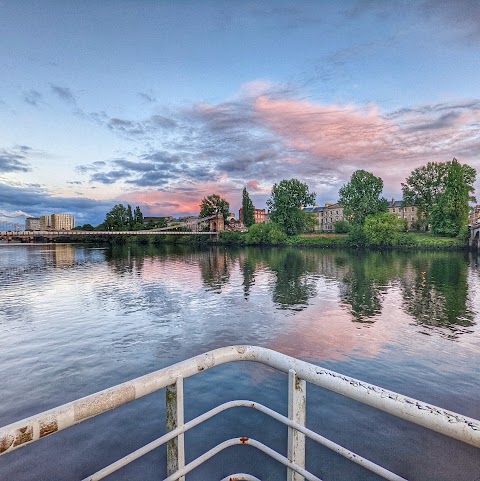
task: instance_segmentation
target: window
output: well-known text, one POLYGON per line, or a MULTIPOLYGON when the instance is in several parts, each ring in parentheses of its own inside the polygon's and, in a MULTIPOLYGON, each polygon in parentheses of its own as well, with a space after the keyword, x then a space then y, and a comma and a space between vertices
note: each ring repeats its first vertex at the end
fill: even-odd
POLYGON ((394 209, 393 207, 392 212, 395 213, 395 208, 394 209))

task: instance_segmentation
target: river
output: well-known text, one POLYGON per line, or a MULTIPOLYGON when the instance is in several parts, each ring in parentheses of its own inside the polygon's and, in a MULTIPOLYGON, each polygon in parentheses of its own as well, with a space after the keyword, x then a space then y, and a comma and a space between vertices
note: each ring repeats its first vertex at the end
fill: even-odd
MULTIPOLYGON (((339 250, 303 249, 249 249, 131 246, 98 247, 64 244, 0 245, 0 426, 166 366, 211 349, 232 344, 251 344, 267 347, 480 420, 480 265, 476 255, 454 252, 378 252, 358 253, 339 250)), ((480 481, 480 451, 328 392, 308 386, 307 426, 413 481, 480 481)), ((164 433, 164 392, 159 392, 4 456, 0 457, 0 480, 79 480, 164 433)), ((234 399, 253 399, 286 414, 286 376, 248 362, 218 367, 185 381, 186 420, 224 401, 234 399)), ((286 429, 260 414, 242 409, 227 412, 186 434, 187 462, 227 438, 242 435, 256 438, 285 453, 286 429)), ((230 448, 192 473, 186 480, 214 480, 235 472, 250 472, 265 481, 285 479, 285 469, 250 447, 230 448)), ((314 444, 307 443, 307 467, 323 480, 374 481, 381 479, 314 444)), ((134 480, 162 479, 165 473, 165 453, 162 447, 107 479, 134 480)))

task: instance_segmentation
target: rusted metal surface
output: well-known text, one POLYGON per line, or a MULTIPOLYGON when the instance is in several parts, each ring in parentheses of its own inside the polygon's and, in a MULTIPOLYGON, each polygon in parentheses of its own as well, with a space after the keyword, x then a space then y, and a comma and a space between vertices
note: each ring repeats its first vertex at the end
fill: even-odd
MULTIPOLYGON (((261 404, 246 400, 228 401, 195 418, 181 426, 133 452, 82 481, 97 481, 114 472, 124 466, 168 442, 176 436, 184 433, 205 421, 228 409, 239 407, 247 407, 255 409, 292 428, 296 429, 311 439, 363 467, 375 473, 389 481, 406 481, 405 479, 376 464, 320 435, 267 407, 261 404)), ((248 444, 249 438, 243 437, 239 439, 241 444, 248 444)))
MULTIPOLYGON (((184 407, 183 384, 183 378, 179 376, 174 384, 166 387, 166 431, 168 433, 184 425, 184 407)), ((183 468, 185 464, 184 434, 182 433, 167 442, 167 476, 168 476, 183 468)), ((181 477, 178 481, 185 481, 185 477, 181 477)))
MULTIPOLYGON (((332 391, 477 447, 480 447, 480 422, 476 420, 399 394, 296 359, 268 349, 251 346, 230 346, 206 353, 100 392, 25 419, 0 429, 0 454, 6 453, 119 406, 176 383, 179 376, 188 377, 218 365, 236 361, 252 361, 259 362, 287 373, 293 368, 298 379, 309 382, 332 391)), ((376 472, 371 466, 378 466, 308 430, 300 424, 286 418, 251 401, 238 401, 242 405, 262 410, 280 421, 354 461, 376 472)), ((127 464, 152 449, 158 440, 144 447, 119 461, 118 466, 127 464)), ((164 436, 161 444, 170 440, 189 429, 190 423, 185 423, 164 436)), ((397 481, 403 479, 386 471, 381 475, 386 479, 397 481)), ((319 479, 305 476, 300 468, 292 470, 308 479, 319 479)), ((175 473, 176 480, 185 474, 179 474, 186 466, 175 473)), ((248 439, 247 445, 253 445, 253 440, 248 439)), ((86 479, 101 479, 104 475, 100 477, 91 477, 86 479)), ((299 466, 287 460, 291 465, 299 466)), ((242 442, 237 438, 237 444, 242 442)))
POLYGON ((291 462, 286 458, 262 443, 250 438, 248 443, 242 443, 240 438, 233 438, 223 442, 208 451, 187 465, 176 473, 164 479, 164 481, 175 481, 188 473, 198 466, 223 450, 229 447, 237 445, 244 445, 251 446, 263 452, 284 465, 305 477, 309 481, 323 481, 299 466, 291 462))
MULTIPOLYGON (((288 375, 288 418, 301 426, 306 426, 306 382, 298 377, 295 371, 290 369, 288 375)), ((292 427, 288 427, 288 459, 292 462, 305 469, 305 435, 292 427)), ((288 469, 287 474, 287 481, 304 481, 303 476, 296 472, 288 469)))

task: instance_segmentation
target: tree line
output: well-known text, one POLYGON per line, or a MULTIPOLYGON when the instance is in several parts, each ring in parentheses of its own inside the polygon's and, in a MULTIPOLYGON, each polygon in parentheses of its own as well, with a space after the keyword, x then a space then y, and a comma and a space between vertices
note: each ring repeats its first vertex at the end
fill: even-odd
MULTIPOLYGON (((418 213, 418 222, 416 226, 418 230, 431 230, 434 234, 453 237, 465 237, 469 231, 467 227, 470 209, 469 202, 475 202, 474 185, 477 170, 454 159, 448 162, 430 162, 424 166, 414 169, 402 185, 403 199, 403 206, 416 206, 418 213)), ((364 170, 357 170, 352 175, 350 181, 339 189, 339 203, 343 208, 348 222, 340 221, 336 223, 336 232, 349 233, 350 245, 393 245, 398 242, 398 234, 407 230, 407 222, 388 212, 389 202, 382 196, 383 180, 364 170)), ((254 229, 251 236, 269 243, 283 234, 290 236, 314 230, 319 219, 316 215, 305 211, 305 206, 314 205, 316 194, 309 191, 308 185, 296 179, 282 181, 273 185, 271 196, 267 201, 271 223, 266 226, 255 226, 254 207, 246 189, 243 189, 242 206, 244 224, 254 229)), ((229 206, 228 202, 217 195, 207 197, 202 200, 200 216, 204 217, 220 212, 227 218, 229 206)))
MULTIPOLYGON (((430 162, 426 165, 413 170, 402 186, 403 206, 416 206, 419 214, 417 228, 425 230, 431 229, 434 234, 453 237, 465 237, 468 231, 469 203, 477 201, 473 195, 477 170, 454 159, 448 162, 430 162)), ((339 189, 339 203, 343 208, 348 222, 340 221, 335 224, 335 231, 348 233, 350 246, 370 245, 393 245, 398 242, 398 235, 408 229, 405 221, 388 212, 388 201, 382 196, 383 180, 364 170, 357 170, 352 175, 349 182, 339 189)), ((267 205, 271 224, 255 224, 254 205, 245 187, 242 194, 242 211, 243 223, 249 228, 249 235, 253 243, 281 243, 285 236, 291 236, 314 230, 318 225, 318 215, 306 212, 304 208, 315 203, 316 193, 309 191, 308 185, 295 178, 274 183, 267 205)), ((132 210, 130 205, 117 204, 107 213, 104 222, 94 230, 138 230, 166 226, 166 221, 145 226, 142 213, 139 206, 132 210)), ((228 201, 216 194, 201 199, 199 218, 220 214, 227 220, 230 207, 228 201)), ((90 230, 95 229, 89 224, 85 224, 82 228, 90 230)))

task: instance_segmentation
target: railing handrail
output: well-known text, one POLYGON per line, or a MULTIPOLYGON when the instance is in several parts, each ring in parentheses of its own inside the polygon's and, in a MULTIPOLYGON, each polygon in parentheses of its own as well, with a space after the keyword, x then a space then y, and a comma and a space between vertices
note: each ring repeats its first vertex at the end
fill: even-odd
POLYGON ((266 348, 246 345, 219 348, 93 394, 0 428, 0 455, 11 451, 76 424, 147 395, 173 384, 179 376, 186 378, 213 367, 234 361, 252 361, 261 363, 287 373, 293 368, 301 379, 350 398, 474 446, 480 447, 480 421, 444 409, 323 368, 266 348))

